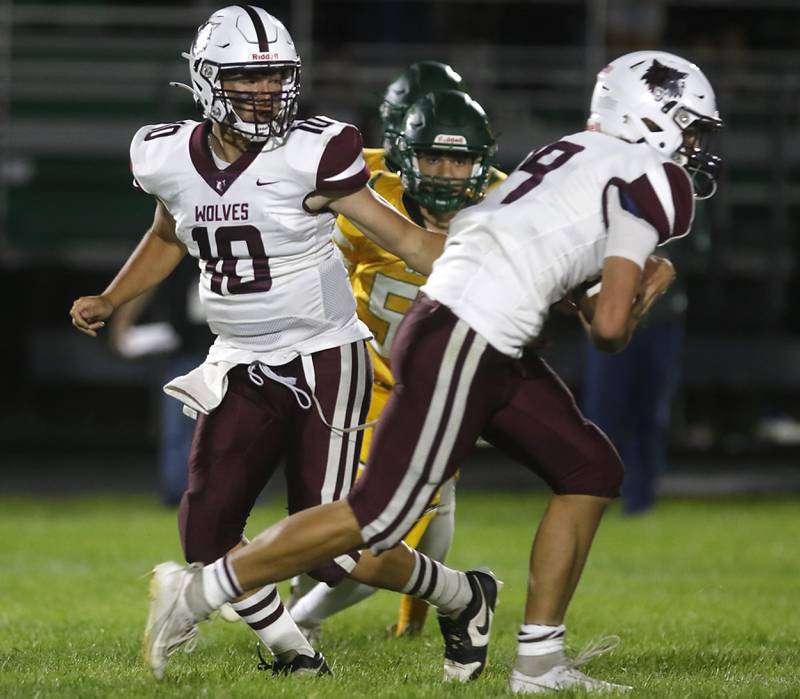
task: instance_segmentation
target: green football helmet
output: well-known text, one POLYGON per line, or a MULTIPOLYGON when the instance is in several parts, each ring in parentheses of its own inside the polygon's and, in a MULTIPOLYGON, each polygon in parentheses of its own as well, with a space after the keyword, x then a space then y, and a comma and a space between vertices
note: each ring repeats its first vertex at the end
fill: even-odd
POLYGON ((479 103, 463 92, 447 90, 429 93, 413 104, 406 114, 398 144, 401 163, 401 176, 406 192, 428 210, 441 213, 458 210, 483 199, 488 182, 491 159, 496 152, 496 142, 485 112, 479 103), (470 154, 474 159, 471 175, 467 178, 435 177, 420 174, 418 153, 431 151, 470 154))
POLYGON ((387 88, 379 110, 384 132, 383 139, 384 158, 388 168, 396 172, 400 170, 400 159, 397 150, 397 139, 400 134, 404 117, 409 107, 418 99, 427 93, 438 90, 454 90, 465 91, 463 80, 449 65, 434 61, 422 61, 409 65, 387 88))

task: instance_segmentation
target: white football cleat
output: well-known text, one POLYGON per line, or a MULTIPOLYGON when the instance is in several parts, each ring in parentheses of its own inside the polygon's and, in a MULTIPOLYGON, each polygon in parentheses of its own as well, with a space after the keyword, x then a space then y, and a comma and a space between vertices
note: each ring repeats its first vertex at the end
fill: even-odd
POLYGON ((512 694, 533 694, 578 688, 590 692, 600 692, 605 693, 630 691, 633 687, 608 682, 589 677, 572 666, 559 665, 552 668, 547 672, 537 676, 528 676, 516 670, 512 671, 508 685, 512 694))
POLYGON ((516 669, 512 671, 508 685, 510 692, 517 694, 533 694, 578 688, 590 692, 606 693, 617 692, 627 692, 633 689, 631 686, 616 684, 592 678, 577 669, 577 667, 586 663, 596 657, 609 653, 615 649, 619 642, 619 636, 606 636, 589 642, 583 650, 572 660, 565 658, 563 662, 536 676, 528 675, 516 669))
POLYGON ((150 602, 149 613, 143 641, 144 658, 157 681, 163 677, 169 657, 185 644, 187 653, 194 649, 197 633, 196 623, 201 620, 189 608, 185 593, 188 585, 195 576, 201 574, 202 566, 198 564, 186 567, 173 562, 165 562, 154 567, 151 577, 149 590, 150 602))

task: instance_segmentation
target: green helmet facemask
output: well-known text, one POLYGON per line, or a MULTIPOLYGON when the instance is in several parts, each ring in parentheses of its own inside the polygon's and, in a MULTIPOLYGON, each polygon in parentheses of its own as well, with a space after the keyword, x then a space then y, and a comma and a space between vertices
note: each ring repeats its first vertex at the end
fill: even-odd
POLYGON ((496 152, 496 142, 483 107, 465 93, 451 90, 428 93, 412 105, 405 116, 402 133, 398 142, 402 180, 407 193, 428 210, 441 213, 458 210, 481 200, 485 193, 489 174, 490 160, 496 152), (470 155, 474 160, 471 174, 468 178, 435 177, 424 175, 420 172, 418 156, 419 152, 431 152, 470 155))
POLYGON ((383 140, 384 156, 387 167, 394 171, 400 171, 400 160, 396 143, 401 131, 404 117, 408 109, 414 102, 427 93, 438 90, 465 90, 461 76, 446 64, 434 61, 422 61, 409 66, 388 86, 379 110, 384 132, 383 140))

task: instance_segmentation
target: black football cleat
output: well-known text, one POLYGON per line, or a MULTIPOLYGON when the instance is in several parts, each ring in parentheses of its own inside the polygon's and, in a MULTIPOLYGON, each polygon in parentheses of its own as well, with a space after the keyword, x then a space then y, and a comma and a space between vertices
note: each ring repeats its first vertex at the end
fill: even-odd
POLYGON ((445 642, 444 680, 465 682, 477 679, 485 668, 491 627, 499 591, 503 585, 492 572, 487 569, 466 572, 473 594, 473 598, 461 614, 455 618, 443 615, 438 616, 439 625, 445 642))
POLYGON ((293 675, 298 677, 309 676, 314 677, 328 675, 333 675, 323 656, 319 651, 315 651, 314 657, 298 653, 288 661, 275 658, 272 663, 268 663, 263 656, 259 644, 257 650, 260 662, 257 667, 260 670, 271 671, 273 677, 293 675))

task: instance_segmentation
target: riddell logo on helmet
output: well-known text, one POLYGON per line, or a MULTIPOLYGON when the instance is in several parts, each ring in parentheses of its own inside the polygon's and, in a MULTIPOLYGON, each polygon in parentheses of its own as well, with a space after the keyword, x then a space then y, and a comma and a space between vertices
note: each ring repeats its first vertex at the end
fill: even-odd
POLYGON ((439 134, 434 138, 434 143, 438 144, 453 145, 459 145, 466 146, 467 142, 465 137, 461 135, 439 134))
POLYGON ((251 53, 251 60, 277 60, 279 57, 279 53, 251 53))

